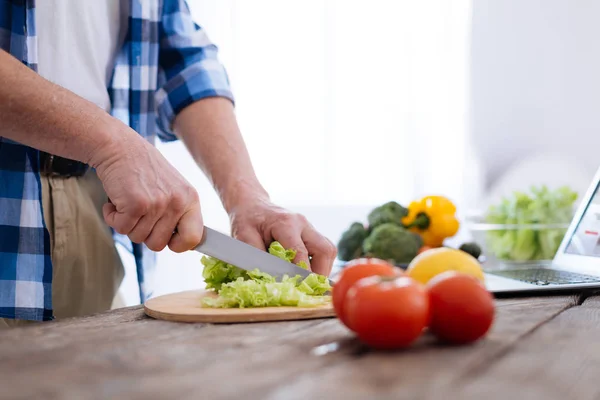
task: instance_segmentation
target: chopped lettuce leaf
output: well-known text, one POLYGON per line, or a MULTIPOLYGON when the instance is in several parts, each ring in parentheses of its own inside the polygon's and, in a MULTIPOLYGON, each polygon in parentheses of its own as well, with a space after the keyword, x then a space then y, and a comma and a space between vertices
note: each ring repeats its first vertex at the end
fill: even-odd
MULTIPOLYGON (((204 266, 203 277, 206 283, 206 288, 220 290, 222 284, 235 281, 240 277, 250 279, 249 273, 242 269, 209 256, 203 256, 201 261, 204 266)), ((290 262, 296 257, 296 251, 290 249, 286 250, 278 241, 273 241, 268 250, 270 254, 278 257, 290 262)), ((309 269, 307 263, 301 262, 297 265, 305 269, 309 269)), ((268 275, 259 271, 260 274, 268 275)))
POLYGON ((298 302, 297 307, 305 308, 314 307, 325 305, 331 303, 331 296, 314 296, 304 295, 300 297, 298 302))
POLYGON ((303 280, 298 286, 298 289, 303 292, 310 295, 322 295, 331 289, 331 287, 328 280, 325 276, 317 274, 311 274, 303 280))
POLYGON ((207 289, 213 289, 220 290, 223 283, 234 281, 241 277, 248 278, 247 272, 237 267, 214 258, 207 256, 203 256, 201 261, 204 266, 203 273, 203 277, 205 281, 207 289))
POLYGON ((330 296, 317 295, 311 295, 304 292, 296 286, 296 279, 292 278, 285 279, 280 282, 271 282, 251 280, 245 280, 239 277, 236 281, 223 284, 217 299, 208 297, 203 298, 202 303, 204 306, 216 308, 235 308, 264 307, 290 306, 307 307, 312 307, 328 304, 331 300, 330 296))
POLYGON ((296 255, 296 251, 292 249, 286 249, 278 242, 276 241, 270 244, 268 251, 270 254, 285 260, 289 262, 292 262, 296 255))
MULTIPOLYGON (((203 276, 205 280, 207 289, 214 289, 218 294, 218 298, 205 297, 201 300, 204 307, 223 308, 271 307, 282 306, 313 307, 331 303, 331 297, 323 295, 332 289, 326 276, 312 273, 303 280, 299 274, 293 277, 285 275, 279 283, 269 274, 256 269, 248 272, 212 257, 204 256, 201 261, 204 266, 203 276)), ((279 242, 273 242, 268 249, 269 253, 290 262, 295 258, 296 254, 295 250, 285 249, 279 242)), ((297 265, 308 270, 308 264, 301 262, 297 265)))
POLYGON ((297 265, 302 268, 307 269, 305 270, 309 270, 309 268, 306 262, 304 261, 300 261, 297 265))
POLYGON ((263 272, 262 273, 259 269, 255 269, 252 271, 247 272, 248 277, 256 281, 272 282, 276 281, 274 277, 267 273, 263 272))

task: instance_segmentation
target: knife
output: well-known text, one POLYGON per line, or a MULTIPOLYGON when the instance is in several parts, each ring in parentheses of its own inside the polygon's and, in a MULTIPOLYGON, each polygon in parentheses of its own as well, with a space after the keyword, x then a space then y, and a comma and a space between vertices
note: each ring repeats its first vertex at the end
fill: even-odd
POLYGON ((204 233, 202 241, 194 250, 236 266, 247 271, 257 268, 261 271, 269 274, 280 280, 285 275, 292 276, 301 275, 304 279, 312 272, 272 255, 269 253, 207 227, 204 227, 204 233))
MULTIPOLYGON (((195 250, 203 254, 208 255, 247 271, 253 270, 257 268, 261 271, 267 273, 280 280, 285 275, 291 277, 299 275, 304 279, 312 272, 303 268, 274 256, 269 253, 231 237, 223 234, 205 226, 202 240, 195 250)), ((334 283, 328 278, 330 285, 334 283)), ((112 203, 109 197, 107 202, 112 203)), ((178 231, 176 227, 174 233, 178 231)))

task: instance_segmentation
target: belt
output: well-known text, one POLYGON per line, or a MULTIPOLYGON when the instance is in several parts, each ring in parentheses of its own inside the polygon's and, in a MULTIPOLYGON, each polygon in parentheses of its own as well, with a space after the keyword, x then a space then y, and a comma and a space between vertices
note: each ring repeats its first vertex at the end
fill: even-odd
POLYGON ((40 152, 40 173, 45 176, 75 177, 82 176, 86 173, 89 168, 88 165, 78 161, 65 158, 42 152, 40 152))

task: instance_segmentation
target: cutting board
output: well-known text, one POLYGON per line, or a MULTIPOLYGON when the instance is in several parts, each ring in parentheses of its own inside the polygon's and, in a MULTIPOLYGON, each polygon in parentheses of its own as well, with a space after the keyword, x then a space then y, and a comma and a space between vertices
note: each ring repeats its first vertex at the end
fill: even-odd
POLYGON ((193 290, 164 295, 149 299, 144 305, 145 314, 156 319, 178 322, 229 323, 238 323, 295 320, 326 318, 335 317, 335 312, 332 305, 307 308, 291 307, 232 308, 227 309, 202 307, 201 301, 204 296, 217 296, 214 292, 202 290, 193 290))

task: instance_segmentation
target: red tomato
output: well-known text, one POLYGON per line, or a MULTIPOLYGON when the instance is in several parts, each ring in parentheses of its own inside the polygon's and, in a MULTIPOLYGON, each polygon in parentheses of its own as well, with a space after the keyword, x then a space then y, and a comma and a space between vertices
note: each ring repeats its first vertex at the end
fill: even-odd
POLYGON ((357 281, 349 290, 346 297, 345 307, 346 315, 358 337, 362 342, 376 349, 398 349, 408 347, 421 335, 429 320, 429 298, 425 286, 407 276, 393 277, 382 277, 372 276, 357 281))
POLYGON ((357 281, 362 278, 375 275, 388 276, 403 274, 403 271, 386 261, 374 258, 361 258, 349 261, 341 272, 337 281, 332 288, 332 301, 337 317, 350 329, 347 319, 344 314, 344 302, 348 289, 357 281))
POLYGON ((452 271, 448 271, 438 275, 431 280, 426 285, 429 295, 432 312, 430 326, 430 331, 443 341, 456 344, 463 344, 476 341, 487 333, 493 322, 495 314, 494 298, 481 282, 472 276, 452 271))

